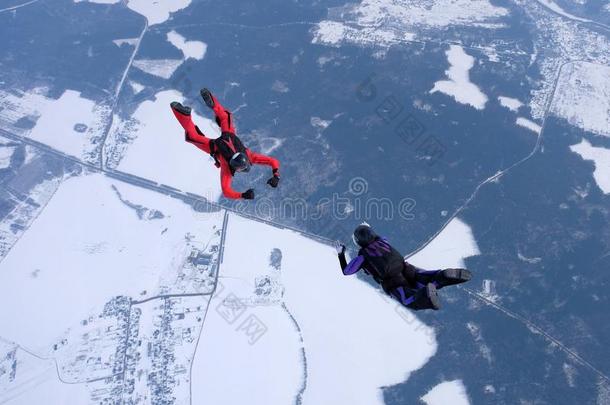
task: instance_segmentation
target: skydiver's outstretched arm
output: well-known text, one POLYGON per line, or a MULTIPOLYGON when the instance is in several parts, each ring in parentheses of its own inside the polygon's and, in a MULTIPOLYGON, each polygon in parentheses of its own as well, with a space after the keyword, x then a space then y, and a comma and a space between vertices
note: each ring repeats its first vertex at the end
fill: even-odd
POLYGON ((256 164, 270 166, 272 169, 272 176, 267 182, 271 187, 275 188, 278 186, 280 178, 279 169, 280 165, 278 160, 272 157, 257 153, 247 149, 248 157, 252 164, 256 164))
POLYGON ((336 240, 335 245, 338 255, 338 257, 342 271, 344 271, 348 264, 345 255, 346 247, 338 241, 337 242, 336 240))
POLYGON ((338 243, 336 247, 338 252, 338 256, 343 274, 346 275, 350 275, 354 274, 359 271, 361 267, 364 262, 364 256, 358 256, 350 261, 348 265, 345 255, 345 246, 339 243, 338 243))
POLYGON ((271 167, 275 174, 278 170, 279 172, 280 165, 279 161, 275 158, 258 153, 252 151, 248 149, 247 151, 248 157, 253 164, 264 165, 271 167))

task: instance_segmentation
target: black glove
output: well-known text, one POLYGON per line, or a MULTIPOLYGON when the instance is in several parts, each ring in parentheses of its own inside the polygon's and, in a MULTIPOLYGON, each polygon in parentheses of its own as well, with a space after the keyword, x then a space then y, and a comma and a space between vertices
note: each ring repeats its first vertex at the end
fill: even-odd
POLYGON ((241 196, 243 199, 247 199, 249 200, 254 199, 254 189, 248 189, 247 191, 241 194, 241 196))
POLYGON ((273 172, 273 177, 270 178, 267 182, 267 184, 274 188, 276 188, 278 185, 280 178, 278 169, 274 169, 273 172))

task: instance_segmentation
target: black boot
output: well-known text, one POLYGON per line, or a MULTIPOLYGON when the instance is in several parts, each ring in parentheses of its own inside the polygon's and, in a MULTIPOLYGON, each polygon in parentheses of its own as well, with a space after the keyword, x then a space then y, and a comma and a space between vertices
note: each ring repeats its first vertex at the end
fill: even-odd
POLYGON ((211 92, 206 88, 204 88, 200 90, 200 94, 204 101, 207 106, 211 109, 213 109, 215 105, 214 99, 211 92))
POLYGON ((183 115, 190 116, 191 114, 191 108, 187 106, 184 106, 180 103, 175 101, 170 104, 172 109, 183 115))
POLYGON ((468 281, 472 279, 472 274, 469 270, 465 269, 455 268, 457 269, 446 269, 440 272, 436 278, 436 282, 439 288, 452 285, 460 284, 468 281))
POLYGON ((430 301, 431 309, 435 310, 439 310, 441 306, 436 287, 433 283, 429 283, 426 287, 426 294, 429 301, 430 301))
POLYGON ((429 283, 423 288, 419 289, 415 296, 415 298, 413 302, 407 305, 407 307, 416 310, 421 310, 428 309, 439 310, 441 306, 436 287, 433 283, 429 283))

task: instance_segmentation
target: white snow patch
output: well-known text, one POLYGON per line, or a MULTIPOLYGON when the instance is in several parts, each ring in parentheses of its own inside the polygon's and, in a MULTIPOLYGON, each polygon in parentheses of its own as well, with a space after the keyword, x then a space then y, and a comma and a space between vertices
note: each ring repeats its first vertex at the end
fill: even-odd
POLYGON ((129 84, 135 94, 137 94, 144 90, 145 86, 137 82, 133 81, 129 81, 129 84))
POLYGON ((518 252, 518 258, 523 261, 532 264, 536 264, 542 261, 542 258, 540 257, 532 257, 534 258, 527 257, 518 252))
POLYGON ((522 105, 523 107, 523 103, 517 99, 509 97, 504 96, 500 96, 499 95, 498 100, 502 106, 507 108, 512 111, 517 112, 522 105))
POLYGON ((8 146, 0 145, 0 169, 4 169, 10 167, 11 161, 12 156, 15 150, 15 146, 8 146))
MULTIPOLYGON (((113 130, 112 140, 118 135, 128 135, 134 141, 128 147, 118 167, 119 170, 130 173, 184 190, 202 195, 212 201, 217 200, 221 194, 219 170, 215 167, 210 156, 184 140, 184 131, 173 115, 169 106, 172 101, 184 102, 184 96, 176 91, 168 90, 156 94, 154 100, 145 101, 137 107, 128 126, 118 123, 113 130)), ((198 116, 193 110, 193 120, 207 137, 215 138, 220 135, 219 127, 212 120, 198 116)))
MULTIPOLYGON (((148 25, 150 26, 162 23, 166 21, 170 18, 170 14, 183 9, 189 6, 192 0, 174 0, 170 1, 142 0, 127 0, 127 7, 140 14, 148 20, 148 25)), ((84 1, 91 3, 106 4, 116 4, 122 1, 120 0, 74 0, 76 3, 84 1)))
POLYGON ((448 381, 437 385, 429 391, 426 395, 421 398, 427 405, 445 405, 449 404, 454 405, 469 405, 470 403, 467 395, 465 386, 461 380, 454 380, 452 381, 448 381))
POLYGON ((273 137, 268 136, 264 136, 259 138, 260 150, 262 154, 268 155, 272 154, 275 150, 282 146, 284 142, 284 139, 273 137))
POLYGON ((582 22, 593 22, 587 19, 581 18, 569 13, 564 10, 557 4, 551 0, 536 0, 540 3, 552 11, 558 14, 571 20, 582 22))
POLYGON ((578 373, 577 369, 573 366, 567 363, 564 363, 562 367, 565 376, 569 386, 572 388, 576 388, 576 381, 575 381, 578 374, 578 373))
POLYGON ((569 148, 574 152, 579 154, 584 160, 591 160, 594 162, 595 168, 593 175, 596 182, 600 189, 606 194, 610 193, 610 150, 605 148, 592 146, 587 140, 583 139, 579 144, 573 145, 569 148))
POLYGON ((183 63, 183 60, 177 59, 140 59, 133 62, 133 66, 141 70, 146 73, 159 77, 166 79, 170 78, 178 67, 183 63))
POLYGON ((287 83, 279 80, 275 80, 272 85, 271 90, 280 93, 286 93, 290 91, 289 87, 288 87, 287 83))
POLYGON ((562 70, 557 91, 553 100, 552 113, 567 120, 572 125, 593 133, 610 137, 610 67, 592 63, 580 62, 575 62, 565 66, 562 70))
POLYGON ((408 258, 409 262, 419 267, 432 269, 445 268, 463 268, 465 258, 481 254, 471 231, 470 227, 458 218, 454 218, 423 250, 408 258))
POLYGON ((516 124, 520 126, 528 129, 536 133, 536 134, 540 134, 542 129, 540 125, 530 120, 523 117, 518 117, 516 120, 516 124))
POLYGON ((136 46, 137 42, 138 42, 138 38, 130 38, 126 39, 121 39, 113 40, 113 43, 119 47, 120 47, 125 44, 131 46, 136 46))
POLYGON ((332 120, 325 120, 315 116, 310 118, 310 124, 315 128, 322 130, 322 131, 326 129, 332 122, 332 120))
POLYGON ((474 65, 475 59, 466 53, 462 47, 458 45, 451 45, 449 50, 446 53, 450 66, 446 73, 449 80, 442 80, 435 83, 430 93, 440 92, 451 96, 459 103, 470 105, 475 108, 480 110, 484 108, 487 101, 487 96, 480 90, 478 86, 470 82, 469 71, 474 65))
POLYGON ((353 43, 357 43, 361 45, 388 46, 403 42, 412 42, 415 38, 415 34, 407 32, 399 33, 389 30, 380 29, 376 27, 366 27, 356 28, 348 26, 341 22, 331 21, 323 21, 313 30, 313 43, 317 43, 336 46, 344 42, 353 43))
POLYGON ((475 342, 478 346, 481 356, 490 364, 491 364, 493 360, 491 350, 483 338, 482 333, 479 326, 472 322, 468 322, 466 325, 473 338, 475 342))
POLYGON ((148 21, 149 26, 162 23, 168 20, 171 13, 173 13, 183 9, 189 6, 192 0, 178 0, 166 1, 144 0, 128 0, 128 7, 138 13, 144 16, 148 21))
POLYGON ((401 307, 381 292, 354 277, 346 277, 341 273, 334 249, 306 238, 297 233, 230 215, 224 260, 220 272, 221 298, 232 294, 234 303, 245 305, 242 316, 229 325, 218 314, 218 300, 211 306, 208 317, 215 327, 204 329, 193 366, 193 380, 200 382, 193 385, 193 403, 236 403, 263 404, 276 403, 269 398, 287 403, 293 402, 300 388, 306 386, 301 401, 306 404, 383 404, 381 387, 404 381, 411 372, 423 366, 435 351, 436 345, 432 330, 420 322, 413 313, 401 307), (268 328, 253 345, 247 344, 248 336, 239 326, 253 314, 268 328), (266 277, 271 278, 271 286, 277 281, 281 287, 267 296, 254 294, 255 286, 266 277), (270 267, 270 252, 274 249, 281 251, 281 270, 270 267), (316 257, 316 266, 308 266, 305 257, 316 257), (380 346, 367 343, 384 341, 380 346), (306 358, 306 364, 300 352, 301 347, 306 358), (281 313, 282 304, 289 312, 281 313), (251 235, 256 235, 256 243, 252 241, 251 235), (209 367, 220 363, 224 367, 209 367), (345 384, 346 375, 351 384, 345 384), (291 322, 291 315, 297 323, 291 322))
POLYGON ((438 0, 431 2, 424 2, 416 0, 364 0, 358 4, 354 5, 349 4, 339 9, 335 14, 342 21, 330 20, 325 20, 319 23, 313 30, 313 42, 334 46, 346 41, 362 45, 387 46, 397 43, 413 41, 416 37, 416 33, 425 28, 441 29, 453 25, 473 25, 496 28, 497 24, 489 24, 497 21, 501 17, 508 14, 508 9, 494 6, 487 0, 438 0))
POLYGON ((182 36, 173 30, 167 33, 167 40, 173 45, 177 48, 181 50, 183 54, 185 59, 193 58, 194 59, 199 60, 203 59, 207 49, 207 45, 203 42, 194 40, 187 40, 182 36))
POLYGON ((26 165, 33 161, 36 158, 40 156, 39 150, 36 148, 30 145, 26 145, 25 148, 25 156, 24 165, 26 165))

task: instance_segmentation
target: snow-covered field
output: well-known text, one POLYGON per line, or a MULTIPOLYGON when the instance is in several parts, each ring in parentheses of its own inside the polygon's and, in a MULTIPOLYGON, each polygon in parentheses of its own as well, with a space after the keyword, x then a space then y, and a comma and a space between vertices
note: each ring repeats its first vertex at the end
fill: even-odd
POLYGON ((160 290, 159 279, 166 270, 177 274, 177 263, 182 262, 177 255, 185 255, 184 246, 188 235, 202 245, 222 222, 220 214, 194 217, 190 208, 176 200, 128 185, 116 183, 101 175, 89 175, 66 180, 43 212, 0 264, 0 313, 2 336, 41 353, 48 353, 51 344, 69 328, 87 318, 92 311, 99 310, 113 296, 122 295, 143 298, 153 295, 160 290), (129 206, 118 197, 117 189, 124 200, 139 205, 144 209, 158 209, 159 215, 140 217, 136 208, 129 206))
MULTIPOLYGON (((538 1, 522 0, 516 0, 516 4, 522 9, 535 25, 534 46, 536 50, 531 61, 538 65, 542 78, 542 84, 531 89, 530 105, 534 119, 541 119, 545 116, 548 98, 552 94, 560 67, 562 77, 555 95, 554 99, 564 99, 564 104, 555 106, 551 109, 559 116, 566 115, 574 118, 574 124, 580 121, 587 122, 595 122, 595 118, 591 120, 584 101, 589 97, 587 93, 579 93, 578 86, 570 85, 564 87, 565 78, 571 76, 573 68, 579 71, 592 69, 598 72, 588 72, 582 71, 584 81, 591 80, 590 84, 608 89, 608 80, 604 81, 598 79, 601 67, 596 68, 590 65, 599 65, 610 66, 610 41, 607 36, 600 35, 595 27, 558 13, 548 7, 549 0, 546 5, 538 1), (573 107, 569 93, 563 98, 561 87, 582 99, 583 103, 575 99, 573 107), (582 117, 577 116, 582 113, 582 117)), ((592 88, 593 97, 600 95, 600 90, 592 88)), ((600 128, 593 123, 592 128, 600 128)), ((607 101, 599 100, 603 103, 607 105, 607 101)), ((593 111, 599 107, 592 106, 593 111)))
POLYGON ((600 135, 610 137, 610 65, 606 66, 592 63, 574 62, 563 67, 551 110, 554 115, 566 119, 569 123, 582 129, 600 135))
POLYGON ((83 98, 79 92, 72 90, 67 90, 57 99, 47 97, 47 89, 37 88, 29 91, 15 91, 8 93, 0 90, 0 126, 6 129, 12 129, 19 120, 27 119, 36 123, 31 130, 16 129, 15 131, 70 155, 92 161, 96 161, 99 140, 103 135, 110 111, 108 106, 83 98))
POLYGON ((502 26, 497 20, 508 14, 508 9, 492 5, 488 0, 437 0, 433 1, 411 0, 364 0, 357 4, 348 4, 332 14, 340 18, 331 18, 320 22, 313 30, 313 42, 327 45, 336 46, 344 42, 366 45, 387 46, 416 39, 422 29, 441 29, 451 26, 461 25, 480 26, 491 28, 502 26))
POLYGON ((67 384, 60 381, 57 377, 56 367, 53 360, 38 358, 11 344, 5 344, 0 339, 0 366, 15 366, 14 380, 0 381, 0 400, 1 404, 14 405, 47 404, 53 405, 68 404, 89 404, 90 396, 87 386, 83 384, 67 384))
MULTIPOLYGON (((169 289, 167 285, 192 285, 183 281, 199 277, 183 270, 192 245, 207 260, 219 251, 205 246, 219 246, 224 213, 198 214, 182 202, 92 173, 66 180, 36 222, 0 264, 0 317, 3 338, 12 341, 42 357, 37 359, 8 342, 6 353, 19 352, 18 372, 47 382, 33 387, 15 378, 0 382, 0 400, 15 403, 49 397, 48 403, 84 403, 85 386, 94 401, 129 397, 151 404, 162 400, 167 388, 183 401, 188 401, 192 362, 193 403, 288 403, 299 397, 303 403, 382 403, 380 388, 404 381, 411 372, 423 366, 436 350, 434 331, 385 295, 355 277, 342 276, 334 249, 296 233, 230 214, 226 230, 225 251, 215 292, 208 307, 211 284, 202 279, 203 290, 195 288, 169 289), (119 398, 112 387, 123 387, 119 398), (50 230, 57 230, 56 237, 49 238, 50 230), (370 345, 370 341, 382 341, 384 345, 370 345), (193 292, 204 295, 178 297, 193 292), (158 298, 156 293, 175 295, 158 298), (71 384, 58 383, 58 377, 71 384)), ((457 219, 412 261, 420 266, 460 266, 464 258, 479 252, 467 226, 457 219)))
POLYGON ((382 403, 380 387, 402 382, 410 372, 421 367, 437 349, 433 331, 405 309, 399 306, 380 292, 354 277, 343 277, 334 249, 308 239, 294 232, 280 229, 232 215, 229 220, 226 250, 220 276, 223 288, 209 310, 210 327, 204 329, 194 366, 193 379, 201 382, 194 389, 194 401, 200 403, 245 403, 254 404, 287 403, 301 392, 304 404, 336 403, 365 404, 382 403), (248 335, 240 325, 254 315, 265 330, 254 343, 249 344, 248 335), (222 303, 228 296, 237 300, 238 312, 244 313, 230 323, 222 303), (224 362, 226 366, 211 369, 209 365, 224 362), (283 376, 281 385, 276 384, 279 376, 283 376), (384 345, 369 344, 384 340, 384 345), (258 235, 254 244, 251 235, 258 235), (271 260, 281 256, 281 262, 271 260))
POLYGON ((138 59, 133 62, 133 66, 138 69, 144 72, 157 77, 165 79, 169 79, 174 73, 179 66, 183 63, 183 59, 138 59))
POLYGON ((475 59, 466 53, 462 47, 458 45, 451 45, 449 50, 446 53, 450 66, 446 73, 449 80, 445 80, 437 81, 429 93, 441 92, 452 97, 459 103, 469 105, 479 110, 484 109, 488 99, 478 86, 470 81, 469 72, 474 65, 475 59))
MULTIPOLYGON (((220 197, 220 175, 210 156, 184 140, 184 131, 171 112, 169 104, 173 101, 183 102, 184 98, 179 92, 168 90, 156 94, 154 100, 144 101, 136 110, 128 122, 119 122, 113 127, 108 142, 107 149, 113 160, 107 162, 108 166, 186 191, 202 195, 214 202, 220 197)), ((202 111, 204 107, 196 104, 192 119, 207 136, 214 138, 220 135, 218 127, 212 120, 199 116, 195 110, 202 111)))

